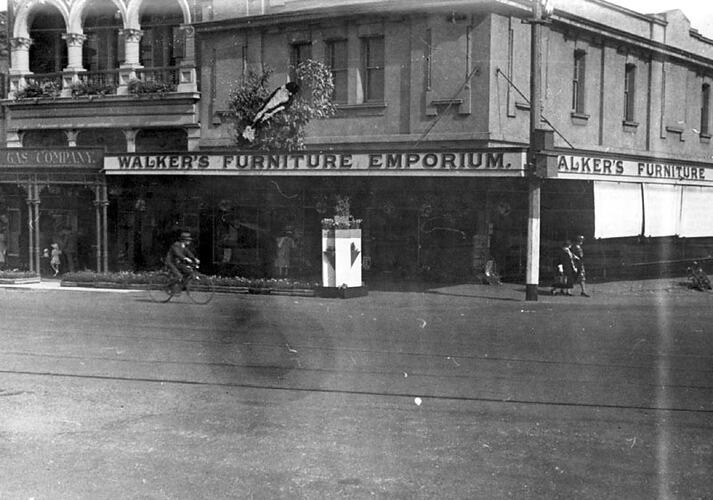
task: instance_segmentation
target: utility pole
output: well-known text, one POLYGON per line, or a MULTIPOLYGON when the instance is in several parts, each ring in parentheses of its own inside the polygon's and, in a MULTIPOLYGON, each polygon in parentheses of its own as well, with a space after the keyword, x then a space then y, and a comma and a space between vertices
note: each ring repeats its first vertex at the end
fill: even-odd
POLYGON ((541 180, 536 171, 537 157, 541 147, 541 140, 538 140, 538 134, 542 132, 540 128, 542 113, 542 52, 541 48, 542 34, 542 25, 548 22, 547 18, 552 14, 552 2, 546 2, 543 6, 543 0, 532 0, 532 6, 533 18, 529 20, 531 31, 530 100, 530 114, 529 145, 527 158, 528 196, 528 223, 526 277, 526 301, 537 301, 538 297, 540 250, 540 242, 541 180))

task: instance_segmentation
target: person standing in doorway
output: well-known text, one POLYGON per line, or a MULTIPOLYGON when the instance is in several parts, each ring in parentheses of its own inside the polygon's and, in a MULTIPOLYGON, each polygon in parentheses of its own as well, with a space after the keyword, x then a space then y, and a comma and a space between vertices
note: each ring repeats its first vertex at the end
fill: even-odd
POLYGON ((276 270, 279 277, 288 277, 291 258, 291 252, 294 247, 295 249, 295 242, 293 238, 293 232, 288 228, 282 235, 278 237, 276 243, 277 247, 275 265, 276 270))
POLYGON ((61 260, 61 255, 62 253, 57 243, 51 243, 51 252, 50 265, 53 272, 53 276, 57 276, 60 272, 61 260))
POLYGON ((7 261, 7 217, 3 215, 0 218, 0 270, 5 269, 7 261))
POLYGON ((575 237, 571 250, 577 272, 575 282, 579 284, 581 291, 580 295, 586 297, 590 297, 586 290, 585 284, 586 280, 585 268, 583 260, 584 258, 584 254, 582 246, 584 241, 584 235, 579 235, 575 237))
POLYGON ((64 227, 61 232, 62 251, 64 256, 68 272, 74 272, 75 270, 77 258, 77 234, 69 227, 64 227))

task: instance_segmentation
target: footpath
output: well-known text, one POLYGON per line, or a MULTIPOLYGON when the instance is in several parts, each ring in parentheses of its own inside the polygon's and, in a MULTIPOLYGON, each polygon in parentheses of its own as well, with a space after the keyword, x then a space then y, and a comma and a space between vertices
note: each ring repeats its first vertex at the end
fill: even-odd
MULTIPOLYGON (((685 277, 668 277, 651 279, 594 282, 586 283, 590 298, 580 296, 578 286, 572 290, 573 297, 551 295, 549 286, 543 285, 539 287, 538 301, 598 301, 597 299, 621 297, 683 296, 692 295, 713 295, 711 291, 703 292, 689 288, 685 277)), ((506 283, 491 285, 476 283, 450 284, 413 284, 407 287, 391 287, 381 284, 370 287, 370 292, 401 293, 431 293, 449 295, 469 296, 475 298, 499 300, 525 300, 525 286, 521 283, 506 283)), ((107 288, 107 289, 76 286, 62 286, 61 281, 57 279, 46 279, 35 283, 11 284, 0 284, 0 288, 28 290, 111 293, 145 293, 145 290, 107 288)))

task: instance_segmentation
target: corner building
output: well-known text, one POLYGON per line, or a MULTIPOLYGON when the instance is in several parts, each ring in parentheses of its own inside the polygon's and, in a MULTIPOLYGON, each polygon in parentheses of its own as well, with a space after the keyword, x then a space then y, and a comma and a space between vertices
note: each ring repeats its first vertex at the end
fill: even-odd
MULTIPOLYGON (((187 227, 196 235, 201 259, 214 272, 272 276, 276 237, 288 230, 295 236, 290 275, 317 279, 321 267, 320 220, 331 215, 337 197, 349 197, 353 216, 362 220, 364 281, 421 279, 453 281, 473 279, 491 259, 506 278, 522 279, 525 269, 529 132, 530 26, 521 22, 533 16, 531 2, 442 0, 437 2, 388 1, 316 2, 301 0, 227 1, 13 1, 9 16, 11 56, 5 114, 6 158, 0 166, 0 210, 7 215, 8 255, 18 265, 39 266, 40 248, 67 228, 82 238, 80 266, 101 269, 141 269, 156 266, 174 234, 187 227), (333 71, 337 115, 310 123, 305 151, 238 152, 228 113, 229 92, 250 72, 271 68, 274 88, 293 78, 291 67, 308 58, 324 61, 333 71), (26 161, 12 164, 14 150, 27 152, 26 161), (38 152, 47 152, 58 162, 38 160, 38 152)), ((699 34, 680 11, 647 16, 600 1, 564 2, 543 28, 543 128, 553 129, 555 169, 542 182, 541 281, 549 280, 552 254, 561 240, 584 233, 590 274, 610 277, 642 273, 708 256, 713 228, 709 215, 712 204, 710 87, 713 76, 713 41, 699 34)))

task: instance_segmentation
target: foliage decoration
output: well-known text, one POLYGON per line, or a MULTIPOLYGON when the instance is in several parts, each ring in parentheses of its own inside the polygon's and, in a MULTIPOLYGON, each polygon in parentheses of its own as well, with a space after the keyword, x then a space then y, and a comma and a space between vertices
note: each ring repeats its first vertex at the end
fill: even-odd
POLYGON ((108 84, 104 84, 79 80, 71 84, 71 92, 73 97, 86 96, 103 96, 115 93, 115 86, 108 84))
POLYGON ((338 196, 336 198, 336 202, 334 208, 334 214, 333 218, 326 218, 322 219, 321 224, 323 229, 359 229, 361 226, 362 219, 355 219, 351 214, 351 202, 348 196, 338 196))
POLYGON ((131 79, 128 84, 128 93, 134 95, 158 95, 162 96, 168 93, 176 91, 176 85, 169 83, 159 81, 151 80, 146 81, 138 79, 131 79))
POLYGON ((61 92, 61 88, 59 82, 53 80, 37 81, 33 79, 29 79, 24 87, 15 93, 15 100, 24 99, 29 99, 43 97, 49 97, 54 98, 59 96, 61 92))
POLYGON ((269 85, 273 71, 268 68, 260 73, 250 72, 242 82, 233 89, 228 100, 229 110, 228 115, 233 123, 236 144, 243 149, 292 151, 304 149, 305 130, 310 120, 327 118, 333 115, 336 109, 331 99, 334 90, 334 86, 330 69, 323 63, 312 60, 305 60, 294 69, 301 89, 292 103, 286 110, 276 114, 267 122, 256 130, 254 139, 250 141, 241 136, 246 127, 251 124, 255 115, 274 89, 269 85))

